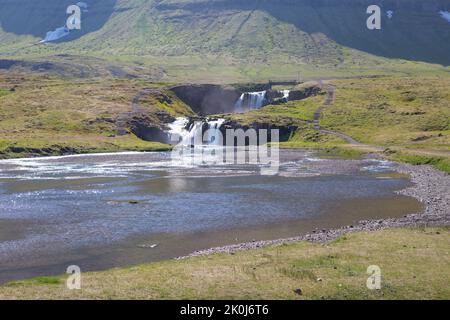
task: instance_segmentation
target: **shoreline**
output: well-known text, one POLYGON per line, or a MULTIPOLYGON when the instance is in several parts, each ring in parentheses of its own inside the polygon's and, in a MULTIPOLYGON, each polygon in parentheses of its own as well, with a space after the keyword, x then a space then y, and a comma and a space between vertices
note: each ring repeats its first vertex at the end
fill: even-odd
POLYGON ((67 153, 63 152, 59 153, 59 152, 52 154, 35 152, 37 153, 4 153, 0 149, 0 160, 18 160, 41 159, 49 159, 67 157, 80 157, 85 156, 108 155, 122 154, 133 153, 150 153, 165 152, 169 152, 173 149, 171 147, 163 148, 146 149, 130 150, 126 149, 120 150, 104 150, 102 149, 84 152, 85 151, 75 152, 71 152, 67 153))
MULTIPOLYGON (((254 250, 273 245, 303 241, 314 243, 325 243, 334 240, 339 237, 349 233, 365 231, 375 231, 384 229, 408 227, 428 226, 432 227, 441 226, 450 226, 450 194, 447 194, 450 189, 450 177, 447 173, 437 170, 430 166, 418 166, 396 162, 393 171, 406 175, 410 178, 412 185, 404 189, 396 191, 396 194, 413 197, 423 204, 423 210, 419 213, 409 214, 401 218, 388 218, 373 220, 363 220, 353 225, 349 225, 336 228, 318 230, 292 237, 272 240, 263 240, 208 248, 200 250, 178 257, 175 255, 165 260, 178 260, 192 257, 203 256, 220 253, 232 253, 242 251, 254 250)), ((89 154, 93 156, 109 154, 124 154, 128 153, 137 154, 142 153, 139 151, 127 151, 129 152, 99 153, 89 154)), ((49 158, 71 157, 86 156, 86 154, 76 154, 78 155, 56 156, 49 158)), ((370 158, 377 157, 373 153, 370 158)), ((306 148, 298 148, 303 150, 306 148)))
POLYGON ((234 253, 240 251, 245 251, 258 249, 269 246, 300 241, 306 241, 316 243, 324 243, 332 241, 346 234, 355 232, 368 231, 373 231, 391 228, 414 227, 439 227, 450 226, 450 195, 447 190, 450 190, 450 175, 444 172, 438 170, 428 165, 415 166, 410 164, 397 163, 396 172, 408 175, 414 185, 408 188, 395 192, 398 194, 408 196, 415 198, 425 206, 423 212, 419 213, 409 214, 401 218, 393 218, 373 220, 362 220, 355 224, 334 229, 313 231, 313 232, 295 237, 274 240, 247 242, 239 244, 229 245, 196 251, 188 255, 175 258, 177 260, 220 253, 234 253))

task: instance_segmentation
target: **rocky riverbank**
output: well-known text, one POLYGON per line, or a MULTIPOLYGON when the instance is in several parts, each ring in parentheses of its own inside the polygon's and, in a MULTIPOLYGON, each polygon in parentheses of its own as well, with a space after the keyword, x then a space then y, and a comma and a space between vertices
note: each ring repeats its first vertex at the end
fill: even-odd
POLYGON ((297 241, 324 242, 331 241, 343 235, 351 232, 366 231, 371 231, 389 228, 429 226, 450 226, 450 175, 435 169, 430 166, 415 166, 407 164, 398 164, 396 171, 410 176, 413 186, 397 192, 399 194, 413 197, 419 200, 425 207, 423 213, 407 215, 401 218, 397 218, 377 220, 369 220, 361 221, 357 224, 330 230, 316 230, 311 233, 292 238, 272 240, 268 241, 257 241, 226 246, 197 251, 188 256, 178 258, 182 259, 187 257, 207 255, 217 253, 232 253, 238 251, 256 249, 271 245, 297 241))

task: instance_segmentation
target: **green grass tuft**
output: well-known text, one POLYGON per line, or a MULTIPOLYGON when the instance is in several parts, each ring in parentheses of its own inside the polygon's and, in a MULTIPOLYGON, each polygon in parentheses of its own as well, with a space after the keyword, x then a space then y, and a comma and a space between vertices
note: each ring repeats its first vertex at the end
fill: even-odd
POLYGON ((359 232, 346 235, 346 239, 324 244, 317 243, 297 242, 229 254, 224 253, 178 260, 166 261, 104 271, 83 273, 82 290, 68 290, 63 280, 68 276, 23 281, 14 285, 0 286, 0 299, 206 299, 450 299, 450 262, 448 252, 450 237, 450 228, 406 228, 384 230, 372 232, 359 232), (372 265, 381 267, 382 277, 381 290, 370 290, 365 286, 368 277, 367 268, 372 265), (297 289, 301 289, 302 295, 295 294, 297 289))
POLYGON ((392 160, 411 164, 416 165, 431 165, 437 169, 445 172, 450 174, 450 158, 433 156, 420 155, 416 155, 402 152, 392 152, 388 157, 392 160))

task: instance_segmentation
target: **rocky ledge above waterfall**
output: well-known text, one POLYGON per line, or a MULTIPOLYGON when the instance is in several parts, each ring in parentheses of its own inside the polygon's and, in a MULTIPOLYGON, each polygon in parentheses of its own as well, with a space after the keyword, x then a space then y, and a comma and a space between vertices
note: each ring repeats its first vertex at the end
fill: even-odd
MULTIPOLYGON (((175 144, 179 141, 172 138, 173 133, 179 134, 181 141, 185 138, 185 143, 190 144, 188 140, 198 132, 204 133, 212 129, 220 131, 225 137, 226 129, 241 129, 245 131, 249 129, 278 129, 280 133, 280 141, 286 141, 297 129, 299 125, 288 121, 281 122, 278 118, 276 123, 270 119, 263 119, 249 123, 241 123, 229 115, 261 108, 267 105, 279 105, 295 100, 300 100, 323 93, 320 85, 297 85, 291 90, 275 90, 273 83, 248 86, 229 86, 196 84, 179 86, 158 90, 149 90, 139 93, 133 101, 132 110, 120 116, 116 122, 119 135, 133 134, 144 141, 154 141, 169 144, 175 144), (259 91, 242 91, 244 90, 261 90, 259 91)), ((213 139, 206 138, 203 143, 211 143, 213 139)))
POLYGON ((249 110, 261 108, 266 105, 275 105, 292 101, 301 100, 322 93, 321 87, 315 84, 303 86, 294 86, 292 90, 282 90, 272 89, 277 83, 270 83, 268 84, 242 85, 230 85, 226 86, 207 84, 190 84, 173 87, 169 89, 176 94, 178 98, 186 104, 198 115, 203 116, 232 113, 237 112, 245 112, 249 110))
MULTIPOLYGON (((298 127, 296 124, 287 122, 282 124, 275 124, 268 122, 255 122, 248 124, 243 124, 238 122, 234 120, 225 120, 221 126, 220 130, 224 137, 226 137, 226 130, 231 129, 236 130, 241 129, 245 131, 252 129, 256 130, 257 134, 261 130, 267 130, 268 136, 268 141, 272 140, 271 134, 271 130, 279 130, 279 141, 282 142, 286 141, 297 131, 298 127)), ((226 138, 224 142, 226 144, 226 138)))

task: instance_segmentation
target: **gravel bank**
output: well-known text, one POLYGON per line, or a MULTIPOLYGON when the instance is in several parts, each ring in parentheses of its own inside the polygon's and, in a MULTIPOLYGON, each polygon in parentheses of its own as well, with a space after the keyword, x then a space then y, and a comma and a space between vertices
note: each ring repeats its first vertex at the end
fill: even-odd
POLYGON ((244 250, 257 249, 265 246, 296 241, 325 242, 333 240, 340 236, 350 232, 367 231, 378 230, 388 228, 419 226, 450 226, 450 175, 439 171, 429 166, 415 166, 407 164, 397 164, 396 171, 400 173, 409 175, 413 183, 412 187, 399 191, 398 194, 414 197, 425 205, 424 212, 417 214, 413 214, 400 218, 377 220, 365 220, 351 226, 346 226, 338 229, 326 230, 320 230, 307 234, 293 238, 281 239, 266 241, 258 241, 214 248, 194 252, 188 256, 178 258, 182 259, 187 257, 207 255, 217 253, 229 253, 244 250))

